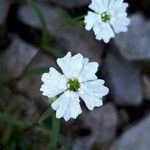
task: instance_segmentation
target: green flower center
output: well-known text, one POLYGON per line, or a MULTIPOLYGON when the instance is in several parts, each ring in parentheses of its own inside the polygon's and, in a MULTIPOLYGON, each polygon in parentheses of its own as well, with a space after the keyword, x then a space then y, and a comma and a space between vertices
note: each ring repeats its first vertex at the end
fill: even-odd
POLYGON ((80 84, 78 80, 79 79, 69 79, 69 80, 67 84, 68 88, 70 91, 75 91, 73 92, 78 91, 79 87, 80 89, 80 84))
POLYGON ((110 13, 109 13, 106 11, 102 13, 101 16, 101 20, 106 23, 110 21, 111 17, 110 13))

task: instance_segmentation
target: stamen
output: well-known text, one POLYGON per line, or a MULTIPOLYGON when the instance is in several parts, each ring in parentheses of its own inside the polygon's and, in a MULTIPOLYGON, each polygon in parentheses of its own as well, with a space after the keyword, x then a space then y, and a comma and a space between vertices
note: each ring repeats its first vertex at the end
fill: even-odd
POLYGON ((106 11, 102 13, 101 16, 101 20, 106 23, 110 21, 111 17, 110 13, 109 13, 106 11))
POLYGON ((70 91, 75 91, 73 92, 78 91, 79 87, 80 89, 80 84, 78 80, 79 79, 69 79, 69 80, 67 84, 68 88, 70 91))

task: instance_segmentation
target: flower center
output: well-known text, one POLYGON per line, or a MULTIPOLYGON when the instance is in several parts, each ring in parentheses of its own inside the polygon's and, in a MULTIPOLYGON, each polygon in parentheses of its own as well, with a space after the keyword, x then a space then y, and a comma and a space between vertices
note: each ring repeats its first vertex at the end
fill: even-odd
POLYGON ((109 12, 105 11, 106 12, 101 13, 101 20, 106 23, 110 21, 111 17, 111 14, 109 12))
POLYGON ((67 84, 68 88, 70 91, 75 91, 73 92, 78 91, 79 87, 80 89, 80 84, 78 80, 79 79, 69 79, 69 80, 67 84))

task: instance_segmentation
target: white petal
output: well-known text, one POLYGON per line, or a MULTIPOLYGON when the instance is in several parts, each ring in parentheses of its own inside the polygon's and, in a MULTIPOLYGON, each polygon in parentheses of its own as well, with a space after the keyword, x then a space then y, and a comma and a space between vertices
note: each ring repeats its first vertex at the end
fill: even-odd
POLYGON ((44 73, 42 76, 41 80, 44 82, 40 89, 43 93, 41 93, 45 96, 49 96, 47 97, 51 98, 61 93, 67 89, 66 82, 67 84, 67 79, 61 74, 54 69, 55 68, 50 68, 50 72, 48 73, 44 73))
POLYGON ((127 17, 127 13, 125 12, 117 14, 116 15, 115 17, 116 19, 121 18, 126 18, 127 17))
POLYGON ((74 118, 74 119, 82 112, 81 109, 80 105, 79 98, 78 94, 73 92, 67 91, 63 94, 51 105, 54 110, 56 110, 56 117, 59 118, 64 117, 64 118, 67 122, 70 118, 74 118))
POLYGON ((57 59, 57 63, 66 77, 67 78, 73 78, 77 77, 83 66, 84 60, 82 55, 80 54, 74 55, 76 56, 71 57, 70 53, 69 53, 63 58, 61 58, 57 59))
POLYGON ((82 83, 81 86, 79 93, 80 97, 82 98, 86 105, 89 110, 93 110, 95 106, 96 107, 101 106, 102 104, 102 97, 108 94, 109 90, 108 88, 103 85, 104 84, 104 80, 102 80, 98 79, 98 80, 91 81, 82 83))
POLYGON ((96 80, 82 83, 85 84, 81 86, 85 87, 83 88, 90 92, 94 95, 99 98, 101 98, 106 95, 108 94, 109 90, 108 88, 103 85, 104 84, 104 80, 101 80, 100 79, 96 80))
POLYGON ((81 87, 80 92, 80 94, 79 94, 81 98, 82 98, 86 105, 89 110, 93 110, 95 106, 96 107, 101 106, 103 104, 101 99, 97 97, 90 92, 83 88, 83 90, 81 87))
POLYGON ((103 39, 105 43, 108 43, 110 39, 114 37, 115 36, 113 31, 110 25, 109 24, 105 24, 105 26, 104 24, 102 28, 100 33, 99 31, 99 34, 96 35, 96 39, 99 40, 103 39))
POLYGON ((69 97, 70 102, 68 106, 68 109, 64 115, 64 118, 67 122, 70 118, 74 118, 75 119, 82 111, 80 105, 79 95, 76 93, 71 92, 70 95, 70 99, 69 97))
POLYGON ((119 17, 121 16, 117 17, 116 18, 116 22, 114 23, 124 26, 128 26, 130 23, 130 19, 125 17, 119 17))
POLYGON ((89 6, 89 8, 98 13, 99 13, 105 9, 107 8, 104 7, 103 0, 92 0, 92 2, 89 6))
POLYGON ((79 73, 83 67, 84 61, 83 56, 80 54, 78 54, 72 57, 70 63, 69 61, 70 65, 69 68, 70 70, 68 72, 68 76, 69 78, 73 77, 77 77, 79 73))
POLYGON ((130 19, 121 17, 117 17, 116 20, 112 25, 112 26, 114 30, 116 34, 117 32, 117 34, 121 32, 126 32, 127 31, 127 27, 130 23, 130 19))
POLYGON ((97 79, 97 76, 94 74, 97 72, 98 68, 98 63, 96 62, 91 62, 89 63, 87 62, 86 61, 80 73, 78 78, 80 81, 81 82, 90 81, 88 80, 93 80, 97 79))
POLYGON ((87 16, 85 16, 85 18, 84 22, 86 25, 85 24, 85 29, 89 31, 90 30, 92 29, 94 25, 97 21, 98 19, 98 15, 97 14, 90 11, 89 11, 87 16))
POLYGON ((102 27, 101 23, 98 22, 94 25, 93 30, 95 34, 95 35, 99 34, 102 29, 102 27))
POLYGON ((128 4, 126 3, 122 3, 122 4, 118 6, 118 5, 115 6, 114 11, 115 15, 122 13, 125 13, 128 6, 128 4))
POLYGON ((68 61, 69 63, 71 59, 71 53, 69 52, 66 54, 67 55, 62 58, 58 58, 57 61, 57 63, 61 69, 64 74, 67 74, 69 66, 69 65, 68 61))
POLYGON ((124 4, 123 1, 125 0, 116 0, 115 3, 116 7, 120 7, 120 5, 124 4))
POLYGON ((51 107, 55 110, 56 110, 56 118, 60 118, 63 117, 64 113, 67 111, 68 107, 69 99, 68 98, 68 94, 69 93, 65 92, 61 95, 60 96, 60 97, 52 103, 51 107))
POLYGON ((115 8, 115 0, 111 0, 109 1, 108 10, 111 11, 115 8))
POLYGON ((103 6, 105 10, 107 10, 109 5, 109 1, 111 0, 98 0, 103 2, 103 6))
POLYGON ((115 33, 118 34, 121 32, 127 32, 127 27, 123 26, 113 26, 115 33))

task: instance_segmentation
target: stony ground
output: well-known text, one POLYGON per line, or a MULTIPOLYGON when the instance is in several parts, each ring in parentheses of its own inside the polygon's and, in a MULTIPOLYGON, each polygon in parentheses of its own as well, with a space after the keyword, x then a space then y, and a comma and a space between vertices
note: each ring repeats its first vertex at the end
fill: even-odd
MULTIPOLYGON (((95 40, 93 33, 85 31, 85 29, 77 25, 65 25, 65 21, 66 17, 71 18, 86 14, 90 0, 67 0, 63 1, 57 0, 37 0, 38 3, 45 17, 48 28, 49 34, 52 38, 52 48, 56 48, 64 54, 69 50, 75 54, 80 52, 92 61, 96 61, 100 63, 100 67, 97 74, 99 78, 105 79, 110 91, 109 95, 104 100, 104 105, 100 108, 96 109, 90 113, 83 105, 83 113, 76 120, 72 120, 66 123, 61 119, 61 135, 62 135, 58 149, 89 150, 150 150, 150 43, 150 0, 128 0, 130 6, 128 11, 131 19, 131 23, 128 32, 119 35, 107 45, 100 41, 95 40)), ((40 23, 30 6, 24 1, 0 0, 0 148, 5 150, 22 149, 17 145, 27 145, 24 138, 28 138, 36 146, 29 149, 47 150, 47 137, 30 131, 30 129, 22 133, 17 134, 17 139, 13 137, 6 138, 6 133, 8 132, 10 121, 13 117, 22 121, 29 125, 33 126, 42 112, 47 109, 47 98, 43 97, 39 89, 41 85, 41 74, 46 71, 51 66, 58 68, 55 62, 56 58, 51 53, 42 49, 40 45, 40 41, 42 34, 40 23), (6 119, 5 115, 6 113, 11 115, 6 119), (10 143, 15 145, 8 147, 10 143), (21 140, 18 141, 18 135, 21 140), (13 142, 10 142, 11 138, 13 142)), ((13 127, 13 132, 17 131, 13 127)))

